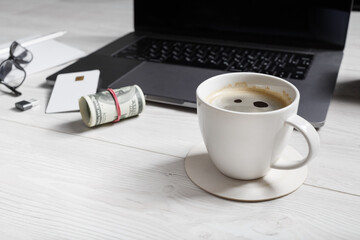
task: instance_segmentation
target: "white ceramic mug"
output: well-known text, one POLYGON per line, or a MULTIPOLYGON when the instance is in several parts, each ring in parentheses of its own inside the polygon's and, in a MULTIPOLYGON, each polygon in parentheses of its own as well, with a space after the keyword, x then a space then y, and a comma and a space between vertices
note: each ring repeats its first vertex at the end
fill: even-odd
POLYGON ((292 169, 301 167, 308 163, 315 156, 319 149, 320 143, 319 136, 314 128, 308 121, 297 115, 300 95, 296 87, 291 83, 280 78, 268 75, 255 73, 229 73, 215 76, 208 79, 199 85, 196 92, 197 100, 197 111, 200 129, 209 155, 215 166, 226 176, 243 180, 247 180, 256 179, 265 176, 268 171, 272 168, 281 169, 292 169), (264 112, 242 112, 227 110, 209 103, 207 99, 209 95, 226 87, 238 85, 245 83, 248 87, 265 88, 283 95, 287 96, 290 100, 287 106, 276 110, 264 112), (289 138, 294 128, 296 128, 306 139, 308 146, 308 153, 306 157, 297 161, 277 162, 288 143, 289 138))

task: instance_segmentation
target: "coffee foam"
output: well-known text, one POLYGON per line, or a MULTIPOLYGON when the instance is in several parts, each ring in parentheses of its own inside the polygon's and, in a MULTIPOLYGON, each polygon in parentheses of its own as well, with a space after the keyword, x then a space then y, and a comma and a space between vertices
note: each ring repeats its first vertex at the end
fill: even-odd
POLYGON ((233 111, 246 112, 265 112, 280 109, 290 104, 292 100, 288 94, 284 90, 281 93, 271 90, 269 86, 251 86, 250 88, 246 82, 238 82, 233 85, 229 85, 223 88, 212 93, 206 97, 206 102, 221 108, 233 111))

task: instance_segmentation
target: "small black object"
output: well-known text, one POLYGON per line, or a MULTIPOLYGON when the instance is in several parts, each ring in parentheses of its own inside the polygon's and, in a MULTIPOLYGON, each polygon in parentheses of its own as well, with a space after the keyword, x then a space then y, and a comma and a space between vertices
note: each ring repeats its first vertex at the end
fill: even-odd
POLYGON ((16 108, 22 111, 28 110, 38 105, 39 101, 35 99, 31 99, 28 101, 25 100, 17 102, 16 101, 15 106, 16 108))

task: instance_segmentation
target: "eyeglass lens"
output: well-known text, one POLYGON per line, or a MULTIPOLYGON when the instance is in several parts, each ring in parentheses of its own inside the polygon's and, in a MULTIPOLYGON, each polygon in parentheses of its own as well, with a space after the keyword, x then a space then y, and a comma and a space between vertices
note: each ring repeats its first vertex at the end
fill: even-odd
POLYGON ((14 41, 10 47, 10 55, 14 57, 17 62, 22 63, 22 64, 31 62, 33 57, 32 53, 23 47, 15 41, 15 43, 14 41))
POLYGON ((10 59, 3 62, 0 67, 0 81, 11 87, 17 87, 21 85, 25 78, 26 73, 22 67, 16 63, 11 59, 10 59))

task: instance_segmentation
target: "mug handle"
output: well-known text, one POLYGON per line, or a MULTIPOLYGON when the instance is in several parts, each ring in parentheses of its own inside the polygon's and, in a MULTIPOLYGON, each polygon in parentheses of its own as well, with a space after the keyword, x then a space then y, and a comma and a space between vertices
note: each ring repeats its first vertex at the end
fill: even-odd
POLYGON ((292 126, 300 132, 305 138, 307 142, 308 146, 308 155, 303 159, 296 161, 292 163, 283 163, 283 160, 280 164, 276 162, 271 165, 271 168, 278 169, 292 169, 299 168, 303 166, 309 162, 312 158, 314 158, 319 150, 320 146, 320 141, 319 136, 316 131, 314 127, 307 121, 303 118, 297 115, 294 115, 290 117, 285 121, 285 124, 288 124, 292 126))

